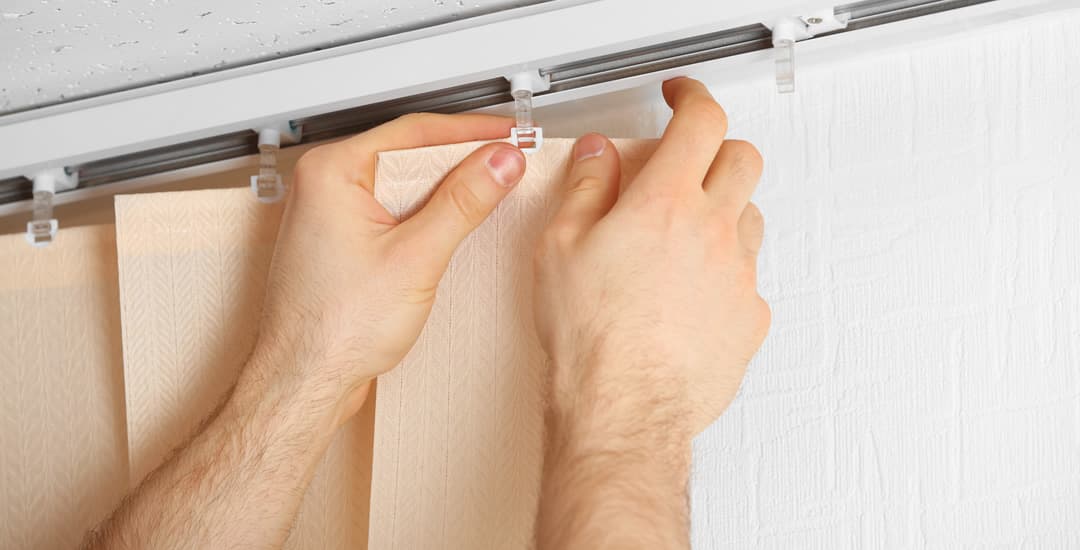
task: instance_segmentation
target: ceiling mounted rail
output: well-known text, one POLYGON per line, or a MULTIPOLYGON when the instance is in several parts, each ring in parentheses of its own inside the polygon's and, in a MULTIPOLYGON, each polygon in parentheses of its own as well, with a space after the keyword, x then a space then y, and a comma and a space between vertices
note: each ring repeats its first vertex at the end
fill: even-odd
MULTIPOLYGON (((537 97, 772 48, 771 31, 761 23, 728 29, 540 68, 540 74, 550 79, 550 91, 537 93, 537 97)), ((407 113, 418 112, 455 113, 512 102, 508 81, 503 78, 491 78, 352 108, 297 118, 292 121, 303 133, 297 144, 318 142, 360 132, 407 113)), ((92 161, 65 167, 78 175, 78 185, 74 190, 59 192, 57 196, 118 182, 258 153, 258 134, 254 131, 234 131, 215 136, 92 161)), ((835 7, 835 13, 849 15, 847 28, 819 36, 829 36, 999 0, 870 0, 835 7)), ((25 176, 0 179, 0 206, 22 204, 28 209, 34 186, 25 176)))

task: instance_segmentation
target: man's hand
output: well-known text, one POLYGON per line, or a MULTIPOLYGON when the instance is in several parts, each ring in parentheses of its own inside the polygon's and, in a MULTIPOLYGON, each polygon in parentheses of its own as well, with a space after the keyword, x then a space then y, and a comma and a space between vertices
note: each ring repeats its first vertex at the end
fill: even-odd
POLYGON ((699 82, 679 78, 664 84, 664 97, 675 113, 658 147, 638 176, 620 191, 619 154, 605 137, 593 134, 579 139, 561 207, 545 232, 536 255, 535 315, 541 341, 552 361, 552 391, 547 458, 537 537, 541 548, 663 548, 687 546, 686 495, 691 438, 718 417, 734 398, 747 364, 761 344, 769 327, 769 308, 756 292, 756 261, 763 234, 763 217, 749 200, 762 171, 762 158, 750 143, 725 139, 726 115, 699 82))
POLYGON ((485 144, 463 161, 445 180, 423 210, 400 225, 373 197, 376 152, 458 142, 506 137, 512 124, 509 119, 479 115, 410 114, 349 140, 311 150, 300 159, 295 170, 295 188, 283 220, 269 278, 267 296, 256 352, 259 366, 272 372, 257 374, 289 378, 340 404, 339 422, 353 415, 363 402, 370 380, 396 366, 415 342, 429 314, 439 282, 457 245, 488 215, 524 174, 525 162, 521 151, 506 143, 485 144))
POLYGON ((257 344, 230 397, 203 430, 146 479, 112 516, 88 536, 83 548, 275 548, 284 544, 306 488, 336 429, 362 406, 371 379, 395 366, 411 347, 427 318, 439 280, 457 244, 494 209, 525 171, 522 153, 504 142, 485 145, 469 156, 445 179, 426 206, 407 221, 400 224, 373 199, 376 153, 380 151, 506 137, 512 120, 480 115, 409 115, 345 141, 312 149, 297 164, 294 188, 281 224, 257 344))

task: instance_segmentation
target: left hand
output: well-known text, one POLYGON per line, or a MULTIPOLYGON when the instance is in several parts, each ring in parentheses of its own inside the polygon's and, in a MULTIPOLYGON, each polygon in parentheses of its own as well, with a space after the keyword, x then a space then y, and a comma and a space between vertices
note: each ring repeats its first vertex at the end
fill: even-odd
POLYGON ((513 121, 495 116, 419 114, 405 116, 347 140, 311 149, 297 162, 295 181, 281 225, 269 276, 263 314, 251 368, 256 379, 286 382, 286 386, 335 404, 338 425, 355 413, 364 401, 370 380, 398 365, 417 339, 429 314, 439 282, 457 245, 490 213, 520 179, 526 165, 521 151, 507 143, 492 143, 479 148, 446 177, 428 204, 409 220, 399 223, 373 197, 377 153, 382 151, 506 137, 513 121))

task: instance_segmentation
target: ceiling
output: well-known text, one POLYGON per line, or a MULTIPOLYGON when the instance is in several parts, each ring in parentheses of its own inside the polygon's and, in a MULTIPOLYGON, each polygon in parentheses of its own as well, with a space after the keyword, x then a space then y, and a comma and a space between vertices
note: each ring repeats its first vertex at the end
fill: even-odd
POLYGON ((151 0, 0 0, 0 113, 18 111, 69 100, 351 42, 355 42, 513 7, 539 3, 545 0, 311 0, 275 3, 261 0, 195 1, 151 0))

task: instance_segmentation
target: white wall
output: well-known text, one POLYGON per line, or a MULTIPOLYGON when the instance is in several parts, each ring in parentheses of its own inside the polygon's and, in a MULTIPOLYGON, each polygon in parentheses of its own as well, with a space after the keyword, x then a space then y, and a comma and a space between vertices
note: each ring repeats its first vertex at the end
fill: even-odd
MULTIPOLYGON (((755 198, 765 215, 767 232, 760 269, 760 288, 774 310, 773 328, 733 407, 696 442, 692 498, 694 548, 1080 548, 1080 30, 1079 10, 996 26, 967 35, 822 66, 799 68, 796 95, 778 97, 770 81, 726 83, 720 74, 709 83, 730 114, 732 136, 754 141, 765 155, 766 171, 755 198)), ((575 135, 594 128, 625 136, 656 135, 668 115, 659 100, 641 103, 636 92, 549 109, 536 115, 549 135, 575 135)))

